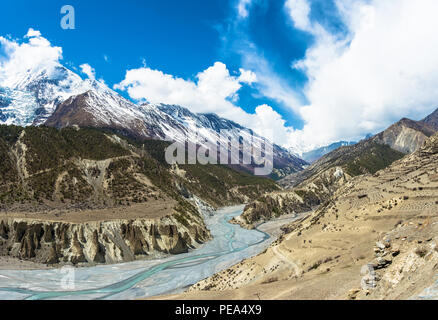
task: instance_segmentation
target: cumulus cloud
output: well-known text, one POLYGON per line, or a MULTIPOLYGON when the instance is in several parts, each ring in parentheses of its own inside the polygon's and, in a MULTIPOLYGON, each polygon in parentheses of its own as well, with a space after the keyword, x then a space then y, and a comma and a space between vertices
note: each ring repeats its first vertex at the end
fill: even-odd
POLYGON ((0 60, 0 85, 6 87, 12 87, 18 84, 15 81, 30 70, 34 70, 41 67, 48 67, 56 65, 62 58, 62 48, 50 45, 51 44, 46 38, 42 37, 40 32, 31 28, 30 28, 24 37, 25 41, 17 41, 4 37, 0 37, 0 48, 3 56, 0 60))
POLYGON ((240 74, 239 79, 238 77, 239 82, 243 83, 250 84, 257 82, 257 77, 255 73, 250 70, 246 70, 242 68, 239 69, 240 74))
POLYGON ((405 116, 417 119, 421 118, 435 109, 438 104, 438 40, 436 34, 438 23, 435 12, 438 12, 438 2, 433 0, 410 1, 375 0, 367 1, 337 0, 336 4, 342 20, 348 30, 348 36, 341 38, 321 30, 320 26, 308 20, 309 13, 303 0, 289 0, 285 8, 296 27, 307 31, 315 36, 315 43, 308 50, 304 59, 293 65, 302 71, 310 78, 304 92, 310 104, 297 108, 305 123, 304 129, 290 133, 289 144, 319 145, 342 139, 358 139, 370 132, 374 133, 405 116))
POLYGON ((41 32, 37 30, 32 29, 34 28, 29 28, 27 34, 26 33, 25 38, 40 37, 41 37, 41 32))
POLYGON ((231 75, 226 65, 217 61, 213 66, 197 74, 196 81, 187 80, 146 67, 128 70, 124 80, 120 83, 114 86, 115 89, 126 90, 131 98, 138 101, 145 100, 151 103, 157 103, 178 104, 189 108, 192 112, 203 113, 215 113, 223 117, 237 122, 252 129, 259 134, 268 133, 273 128, 277 128, 273 136, 275 144, 286 137, 284 131, 280 132, 281 128, 284 128, 284 122, 279 114, 267 105, 257 107, 254 114, 247 113, 236 104, 238 100, 238 92, 244 84, 251 85, 257 81, 257 76, 251 70, 240 69, 238 75, 231 75))
POLYGON ((271 106, 265 104, 257 107, 253 116, 253 126, 255 131, 262 136, 271 139, 276 143, 280 145, 286 145, 288 142, 288 136, 293 133, 293 129, 286 126, 286 121, 282 118, 280 114, 275 111, 271 106))
POLYGON ((255 76, 249 71, 241 69, 240 76, 232 76, 224 63, 217 62, 212 66, 196 75, 196 81, 187 80, 170 75, 158 70, 154 70, 145 66, 137 69, 128 70, 124 80, 119 84, 114 86, 116 89, 127 90, 130 97, 136 100, 146 100, 152 103, 161 103, 178 104, 190 107, 193 112, 212 112, 229 116, 238 112, 238 108, 230 101, 236 101, 238 97, 237 93, 242 86, 242 83, 251 83, 256 80, 255 76))
POLYGON ((90 65, 86 63, 79 66, 81 71, 81 72, 85 74, 89 79, 94 80, 95 80, 95 69, 90 66, 90 65))

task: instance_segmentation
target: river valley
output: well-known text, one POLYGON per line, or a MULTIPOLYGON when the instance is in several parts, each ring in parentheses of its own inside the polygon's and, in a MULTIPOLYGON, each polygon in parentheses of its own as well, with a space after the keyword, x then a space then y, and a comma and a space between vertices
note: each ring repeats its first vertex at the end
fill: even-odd
POLYGON ((241 214, 244 206, 236 206, 221 209, 212 214, 204 212, 206 224, 211 232, 213 239, 199 248, 188 253, 167 257, 162 259, 138 261, 113 265, 104 265, 80 268, 73 268, 65 267, 61 269, 41 270, 0 270, 0 299, 24 299, 28 300, 51 299, 137 299, 166 294, 173 294, 181 292, 191 285, 239 262, 244 259, 251 257, 261 252, 269 246, 278 234, 279 225, 292 221, 297 218, 292 216, 284 217, 264 224, 253 230, 246 230, 227 221, 241 214))

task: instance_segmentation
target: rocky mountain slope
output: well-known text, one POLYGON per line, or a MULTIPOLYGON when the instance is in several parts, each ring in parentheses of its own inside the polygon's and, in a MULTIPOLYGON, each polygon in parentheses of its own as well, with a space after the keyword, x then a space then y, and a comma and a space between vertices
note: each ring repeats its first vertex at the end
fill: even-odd
POLYGON ((213 206, 221 206, 249 201, 268 191, 278 190, 278 186, 271 180, 236 171, 228 167, 195 165, 175 166, 168 165, 164 159, 164 150, 168 143, 154 140, 129 140, 112 132, 93 129, 66 128, 61 130, 49 127, 32 127, 0 126, 0 186, 1 254, 41 262, 87 262, 91 263, 127 261, 133 257, 149 255, 155 252, 179 253, 194 247, 210 237, 194 200, 198 197, 213 206), (91 243, 98 243, 103 257, 96 259, 91 243))
POLYGON ((436 131, 438 131, 438 109, 421 121, 436 131))
POLYGON ((288 214, 292 212, 299 213, 306 212, 328 200, 335 192, 340 187, 353 177, 368 173, 373 173, 385 168, 408 153, 416 151, 435 131, 432 126, 438 114, 438 110, 423 120, 417 121, 403 119, 391 126, 383 132, 362 141, 354 145, 345 146, 338 148, 324 156, 304 170, 293 174, 281 180, 280 184, 287 189, 281 193, 277 192, 264 195, 246 207, 241 217, 237 218, 236 222, 247 228, 253 227, 255 223, 269 219, 275 216, 275 212, 288 214))
POLYGON ((354 177, 338 189, 327 203, 311 214, 294 223, 283 228, 284 234, 268 250, 256 257, 244 261, 237 265, 195 285, 186 293, 177 297, 188 299, 198 297, 221 299, 253 299, 257 296, 262 299, 405 299, 418 297, 423 291, 434 283, 438 267, 438 218, 436 214, 438 207, 438 135, 429 138, 419 150, 395 162, 387 168, 375 173, 354 177))
POLYGON ((245 228, 252 229, 257 224, 263 222, 289 214, 300 214, 309 212, 325 202, 334 194, 336 190, 350 180, 351 176, 345 173, 341 167, 333 167, 318 174, 311 177, 296 188, 267 193, 245 206, 243 213, 232 221, 245 228))
POLYGON ((225 166, 203 165, 188 165, 176 166, 167 164, 164 157, 164 150, 170 144, 161 141, 149 140, 136 141, 127 139, 112 132, 93 129, 80 129, 68 128, 60 130, 48 127, 30 127, 0 126, 0 155, 4 164, 1 169, 0 202, 6 205, 24 206, 28 203, 51 207, 73 207, 79 204, 93 207, 145 202, 152 198, 177 195, 181 193, 192 193, 213 205, 219 206, 229 204, 239 203, 248 198, 254 197, 267 190, 277 190, 278 186, 270 179, 260 178, 234 170, 225 166))
MULTIPOLYGON (((134 138, 164 140, 169 141, 194 140, 200 144, 206 146, 210 143, 217 143, 220 130, 228 130, 233 138, 238 138, 241 134, 245 138, 252 138, 261 143, 264 139, 250 130, 235 123, 212 114, 193 114, 188 109, 178 106, 144 104, 139 106, 124 98, 109 88, 101 81, 87 79, 83 80, 78 75, 59 64, 43 64, 28 70, 23 74, 16 74, 13 78, 3 80, 0 87, 0 124, 24 126, 44 124, 58 128, 69 127, 75 125, 82 127, 91 127, 112 129, 134 138)), ((307 163, 295 156, 285 149, 275 145, 273 165, 275 169, 272 177, 279 178, 301 170, 307 163)), ((248 171, 254 171, 255 163, 238 167, 248 171)), ((242 149, 243 154, 247 149, 242 149)))
MULTIPOLYGON (((187 109, 179 106, 159 104, 160 105, 144 104, 138 106, 126 100, 100 83, 95 82, 96 90, 91 90, 79 95, 71 97, 59 105, 55 111, 44 124, 58 128, 63 128, 72 126, 106 128, 115 129, 124 134, 139 139, 149 138, 168 141, 176 141, 182 143, 190 141, 203 146, 216 145, 217 141, 222 141, 221 132, 227 131, 231 138, 237 141, 242 137, 249 140, 255 139, 255 147, 262 145, 263 139, 251 130, 243 127, 236 123, 226 119, 221 118, 214 114, 194 114, 187 109)), ((279 178, 291 173, 302 170, 307 163, 277 145, 273 145, 274 158, 272 163, 274 170, 272 177, 279 178)), ((254 171, 255 164, 241 164, 233 167, 250 172, 254 171)), ((239 159, 230 158, 229 164, 235 160, 239 164, 239 159)), ((240 159, 247 150, 241 149, 240 159)))
POLYGON ((301 213, 309 211, 327 201, 335 192, 339 188, 353 177, 369 173, 374 173, 386 167, 396 160, 402 158, 405 154, 392 149, 388 146, 377 143, 370 139, 354 145, 339 148, 323 157, 301 172, 290 175, 279 182, 286 190, 266 194, 246 206, 243 214, 234 221, 246 228, 251 228, 257 223, 268 220, 273 217, 273 212, 278 212, 278 214, 301 213))
POLYGON ((402 158, 405 154, 397 151, 386 145, 380 144, 371 139, 360 141, 355 145, 338 148, 323 157, 301 172, 290 175, 280 181, 280 184, 288 188, 299 186, 302 183, 311 178, 322 174, 326 171, 339 166, 344 172, 350 176, 355 176, 367 173, 374 173, 386 167, 396 160, 402 158))
POLYGON ((411 153, 419 149, 424 142, 437 131, 434 128, 423 121, 415 121, 405 118, 404 118, 376 136, 372 138, 375 142, 387 145, 393 149, 405 153, 411 153))
POLYGON ((327 154, 304 170, 300 172, 284 178, 280 183, 286 187, 294 187, 311 177, 330 168, 337 166, 342 167, 346 173, 352 176, 367 173, 373 173, 384 168, 400 157, 404 154, 411 153, 419 149, 426 140, 436 132, 433 125, 434 122, 438 122, 438 108, 436 111, 421 121, 415 121, 405 118, 394 124, 384 131, 359 142, 356 145, 341 147, 327 154))
POLYGON ((49 116, 53 113, 59 103, 64 101, 73 95, 79 94, 91 89, 93 83, 89 80, 83 80, 78 75, 61 65, 56 63, 43 63, 40 65, 36 65, 22 73, 17 73, 11 78, 4 79, 0 85, 0 124, 13 124, 22 126, 37 125, 44 123, 49 116))

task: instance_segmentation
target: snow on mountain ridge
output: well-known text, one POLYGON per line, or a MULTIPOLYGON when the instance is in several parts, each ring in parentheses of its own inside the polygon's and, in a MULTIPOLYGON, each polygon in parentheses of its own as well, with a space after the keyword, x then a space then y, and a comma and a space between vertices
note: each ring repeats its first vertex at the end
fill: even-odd
MULTIPOLYGON (((192 141, 196 140, 200 145, 217 144, 221 130, 228 130, 233 138, 238 139, 242 136, 246 139, 254 139, 260 146, 263 141, 262 137, 234 122, 220 117, 215 114, 196 114, 181 106, 161 104, 146 104, 138 105, 126 99, 111 89, 103 82, 92 79, 83 80, 80 76, 59 64, 47 65, 37 67, 7 81, 1 82, 8 84, 0 90, 0 124, 13 124, 23 126, 47 124, 58 128, 74 125, 117 129, 137 137, 183 142, 187 139, 192 141)), ((274 156, 278 159, 281 167, 288 168, 286 172, 301 170, 306 163, 292 155, 285 149, 274 145, 274 156)))
POLYGON ((1 80, 0 87, 4 88, 0 94, 5 99, 10 101, 9 105, 4 107, 0 105, 0 123, 7 124, 12 124, 24 126, 43 124, 47 119, 55 110, 58 104, 64 101, 73 95, 79 94, 91 89, 90 85, 79 76, 73 72, 61 65, 56 63, 48 63, 43 65, 39 65, 33 68, 9 78, 1 80))

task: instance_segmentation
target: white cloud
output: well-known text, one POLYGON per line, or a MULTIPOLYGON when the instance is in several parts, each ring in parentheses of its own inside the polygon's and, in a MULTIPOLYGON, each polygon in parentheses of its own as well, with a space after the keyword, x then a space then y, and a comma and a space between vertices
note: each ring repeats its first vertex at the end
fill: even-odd
POLYGON ((128 70, 124 80, 119 84, 115 86, 116 89, 127 90, 130 97, 136 100, 146 100, 152 103, 161 103, 178 104, 190 107, 193 112, 212 112, 220 114, 234 114, 238 108, 229 101, 235 101, 238 97, 237 93, 245 82, 255 81, 255 79, 252 73, 242 69, 239 77, 230 75, 226 65, 220 62, 216 62, 215 64, 196 76, 196 82, 176 77, 172 75, 166 74, 161 71, 151 69, 145 66, 138 69, 128 70))
POLYGON ((90 66, 90 65, 86 63, 79 66, 81 70, 81 72, 87 75, 89 79, 94 80, 95 80, 95 69, 90 66))
POLYGON ((264 137, 270 138, 271 137, 274 142, 280 145, 284 145, 288 143, 288 136, 293 133, 293 129, 286 126, 286 121, 270 106, 265 104, 257 107, 253 116, 253 129, 259 134, 264 137))
POLYGON ((249 8, 252 3, 253 0, 239 0, 237 7, 238 15, 241 18, 247 18, 249 14, 249 8))
POLYGON ((243 83, 250 84, 257 82, 257 77, 255 73, 250 70, 246 70, 242 68, 239 69, 240 74, 239 79, 238 77, 239 82, 243 83))
POLYGON ((249 114, 235 104, 238 99, 238 92, 244 84, 251 84, 257 82, 257 76, 249 70, 239 69, 240 75, 232 76, 224 63, 217 62, 212 66, 196 75, 196 81, 187 80, 166 74, 161 71, 144 67, 127 71, 125 78, 120 84, 114 86, 115 89, 126 90, 131 98, 135 100, 146 100, 151 103, 157 103, 178 104, 189 108, 192 112, 203 113, 215 113, 223 117, 237 122, 252 129, 260 134, 267 133, 274 127, 274 143, 284 142, 286 129, 280 115, 267 105, 257 107, 254 114, 249 114))
POLYGON ((23 37, 27 40, 21 43, 4 37, 0 37, 0 48, 4 56, 0 61, 0 86, 11 87, 17 85, 16 81, 30 70, 36 70, 41 67, 48 67, 56 65, 62 57, 62 48, 54 46, 46 39, 42 37, 40 32, 30 28, 25 37, 23 37))
POLYGON ((308 31, 312 29, 312 26, 309 19, 310 10, 310 6, 307 0, 286 0, 285 7, 293 22, 296 28, 301 30, 308 31))
MULTIPOLYGON (((376 132, 405 116, 418 119, 426 115, 438 106, 438 38, 436 34, 438 23, 436 16, 438 9, 438 2, 434 0, 408 1, 379 0, 365 1, 337 0, 336 4, 342 19, 348 30, 348 36, 342 40, 328 33, 319 26, 308 21, 306 10, 295 10, 290 17, 297 27, 306 30, 315 36, 315 43, 307 52, 305 58, 294 65, 305 73, 309 78, 309 82, 304 92, 310 104, 297 109, 305 122, 304 130, 291 133, 289 144, 318 145, 342 139, 357 139, 370 132, 376 132)), ((296 4, 303 1, 290 1, 296 4)))
POLYGON ((32 29, 34 28, 29 28, 27 34, 26 33, 25 38, 40 37, 41 37, 41 32, 37 30, 32 29))

